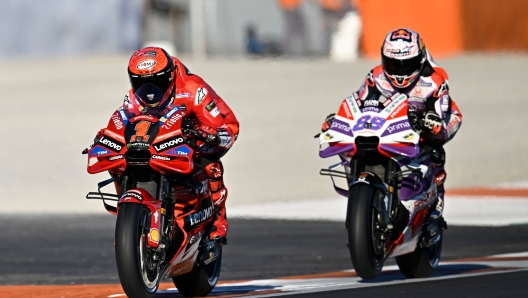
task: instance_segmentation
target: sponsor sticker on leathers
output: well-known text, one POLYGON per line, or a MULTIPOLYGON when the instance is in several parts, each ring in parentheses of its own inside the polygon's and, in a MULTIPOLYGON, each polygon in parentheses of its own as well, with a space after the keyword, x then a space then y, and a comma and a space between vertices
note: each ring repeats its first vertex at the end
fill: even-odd
POLYGON ((212 99, 211 102, 206 105, 205 108, 207 111, 211 112, 213 109, 214 108, 216 107, 216 104, 212 99))
POLYGON ((189 93, 182 93, 180 94, 176 94, 176 98, 187 98, 191 96, 191 94, 189 93))
POLYGON ((215 117, 219 115, 220 113, 218 107, 216 107, 209 113, 214 117, 215 117))
POLYGON ((197 89, 195 97, 195 104, 198 105, 204 100, 208 92, 206 88, 201 87, 197 89))

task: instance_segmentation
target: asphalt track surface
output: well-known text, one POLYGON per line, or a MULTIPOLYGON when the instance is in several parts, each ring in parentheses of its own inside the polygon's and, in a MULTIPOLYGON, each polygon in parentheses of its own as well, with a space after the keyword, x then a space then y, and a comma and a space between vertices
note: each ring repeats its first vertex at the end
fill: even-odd
MULTIPOLYGON (((0 285, 103 284, 119 284, 114 260, 113 241, 115 219, 113 215, 81 216, 50 215, 25 218, 2 215, 0 219, 0 285)), ((346 236, 343 223, 334 222, 231 219, 230 223, 229 244, 225 246, 221 276, 221 281, 277 278, 290 276, 309 275, 353 269, 345 246, 346 236)), ((525 281, 528 276, 527 271, 482 276, 398 285, 343 290, 311 294, 306 293, 301 297, 348 297, 352 295, 374 297, 388 296, 403 297, 416 297, 426 295, 437 297, 467 297, 471 296, 492 297, 521 296, 528 293, 528 287, 525 281)), ((442 260, 456 260, 527 251, 528 245, 528 224, 502 227, 471 227, 451 226, 445 233, 442 260)), ((403 276, 398 273, 384 277, 403 281, 403 276)), ((386 265, 395 264, 390 258, 386 265)))

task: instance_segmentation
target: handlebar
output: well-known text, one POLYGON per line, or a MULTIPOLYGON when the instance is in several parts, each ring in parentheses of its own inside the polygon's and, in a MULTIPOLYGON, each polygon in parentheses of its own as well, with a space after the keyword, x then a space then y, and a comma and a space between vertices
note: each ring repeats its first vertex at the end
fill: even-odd
POLYGON ((192 135, 193 136, 197 139, 200 140, 205 141, 206 137, 205 139, 202 134, 198 131, 194 129, 188 128, 182 128, 182 133, 183 131, 184 136, 192 135))
POLYGON ((204 142, 208 144, 208 145, 215 146, 219 144, 219 139, 217 135, 215 134, 209 134, 208 132, 205 138, 201 132, 191 128, 182 128, 182 131, 186 137, 187 136, 191 135, 195 138, 194 139, 191 143, 189 143, 189 139, 187 137, 187 143, 194 147, 195 147, 195 140, 199 140, 204 142))

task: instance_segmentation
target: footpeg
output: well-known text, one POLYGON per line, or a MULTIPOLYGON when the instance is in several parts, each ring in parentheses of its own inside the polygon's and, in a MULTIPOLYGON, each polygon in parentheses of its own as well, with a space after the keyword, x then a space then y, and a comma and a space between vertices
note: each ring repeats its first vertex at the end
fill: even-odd
MULTIPOLYGON (((219 240, 212 240, 214 241, 209 241, 205 242, 204 246, 204 250, 200 258, 201 262, 205 265, 207 265, 216 260, 220 254, 220 252, 222 244, 219 240)), ((225 237, 221 237, 224 238, 225 240, 225 237)))
POLYGON ((442 216, 434 218, 430 218, 430 220, 426 227, 425 232, 424 230, 424 235, 420 244, 421 247, 428 247, 432 246, 436 244, 441 240, 442 234, 442 229, 447 229, 447 223, 442 216))

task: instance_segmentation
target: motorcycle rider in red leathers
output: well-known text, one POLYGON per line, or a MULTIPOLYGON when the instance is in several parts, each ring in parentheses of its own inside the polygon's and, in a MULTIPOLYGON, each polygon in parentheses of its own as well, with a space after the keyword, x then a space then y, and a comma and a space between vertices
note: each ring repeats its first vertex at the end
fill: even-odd
MULTIPOLYGON (((358 91, 353 94, 361 102, 360 107, 384 108, 392 95, 405 93, 409 99, 408 114, 414 128, 422 130, 420 137, 420 144, 422 148, 430 153, 432 162, 435 179, 438 185, 438 202, 435 210, 431 215, 431 219, 442 218, 444 203, 444 184, 446 177, 445 166, 445 152, 442 146, 454 137, 462 122, 462 114, 449 94, 448 77, 446 72, 435 63, 417 32, 406 29, 398 29, 388 33, 385 38, 381 50, 382 63, 369 72, 365 81, 358 91), (423 122, 418 120, 423 118, 423 122)), ((334 114, 329 114, 322 126, 323 133, 331 127, 334 114)))
POLYGON ((191 120, 191 128, 201 133, 205 141, 194 140, 190 137, 200 154, 199 164, 204 168, 210 180, 209 185, 217 216, 209 239, 218 239, 225 244, 228 226, 225 205, 228 193, 223 181, 224 169, 220 159, 232 146, 238 136, 239 130, 239 124, 233 112, 224 101, 203 79, 189 71, 184 64, 176 58, 169 55, 164 49, 156 47, 146 47, 135 52, 130 59, 128 67, 129 79, 132 87, 124 99, 123 108, 129 118, 135 115, 144 114, 160 117, 176 106, 185 111, 184 119, 191 120))

